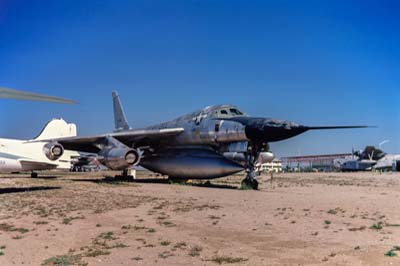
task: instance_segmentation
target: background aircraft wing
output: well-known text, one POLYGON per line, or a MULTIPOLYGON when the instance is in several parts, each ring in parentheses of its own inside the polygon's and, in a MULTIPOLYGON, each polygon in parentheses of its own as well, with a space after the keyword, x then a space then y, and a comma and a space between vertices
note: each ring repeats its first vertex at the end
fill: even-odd
MULTIPOLYGON (((157 142, 170 136, 177 135, 185 130, 182 128, 168 128, 166 129, 154 129, 132 130, 126 131, 107 134, 84 137, 71 137, 50 139, 44 140, 39 140, 45 142, 52 141, 56 141, 62 145, 67 150, 73 150, 85 152, 96 153, 100 151, 100 149, 98 146, 102 141, 108 137, 112 137, 118 140, 131 148, 133 143, 136 143, 142 140, 147 139, 147 140, 157 142)), ((32 142, 38 142, 37 140, 32 142)))
POLYGON ((73 104, 77 102, 71 100, 57 97, 40 94, 22 91, 17 90, 3 87, 0 87, 0 98, 8 98, 25 100, 42 101, 53 102, 58 103, 73 104))

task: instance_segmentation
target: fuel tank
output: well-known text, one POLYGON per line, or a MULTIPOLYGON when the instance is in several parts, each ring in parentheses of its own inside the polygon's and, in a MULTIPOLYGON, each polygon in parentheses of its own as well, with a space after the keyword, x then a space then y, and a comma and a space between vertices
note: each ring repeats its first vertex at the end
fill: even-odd
POLYGON ((271 162, 275 159, 275 155, 271 152, 261 152, 259 155, 257 162, 262 164, 266 163, 271 162))
POLYGON ((209 179, 222 177, 242 171, 245 168, 239 164, 220 155, 211 150, 199 149, 172 149, 153 155, 144 157, 140 162, 140 165, 152 171, 167 175, 174 178, 191 179, 209 179))
MULTIPOLYGON (((226 158, 234 161, 242 165, 245 165, 246 163, 246 158, 244 153, 242 152, 226 152, 222 155, 226 158)), ((275 157, 273 153, 271 152, 261 152, 256 162, 256 164, 264 164, 273 161, 275 157)))

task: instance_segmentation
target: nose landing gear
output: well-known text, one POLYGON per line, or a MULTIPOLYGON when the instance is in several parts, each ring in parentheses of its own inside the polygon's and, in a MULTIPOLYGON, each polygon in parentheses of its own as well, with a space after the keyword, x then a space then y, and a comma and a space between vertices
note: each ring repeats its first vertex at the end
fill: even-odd
POLYGON ((244 189, 249 189, 258 190, 258 182, 255 177, 255 172, 254 168, 252 169, 248 169, 246 170, 247 172, 245 179, 242 180, 241 184, 241 188, 244 189))
POLYGON ((256 142, 250 142, 248 146, 248 149, 246 155, 246 173, 247 171, 246 177, 242 180, 241 184, 241 188, 244 189, 249 189, 258 190, 258 186, 259 184, 257 180, 256 179, 256 169, 255 164, 258 159, 260 152, 269 150, 269 146, 267 143, 263 142, 260 143, 256 142))

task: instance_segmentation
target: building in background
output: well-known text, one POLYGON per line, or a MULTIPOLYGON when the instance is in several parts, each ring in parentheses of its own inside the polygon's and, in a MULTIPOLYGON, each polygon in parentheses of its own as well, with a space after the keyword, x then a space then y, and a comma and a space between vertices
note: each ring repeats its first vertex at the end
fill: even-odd
POLYGON ((282 172, 282 161, 280 160, 274 159, 273 161, 261 164, 259 167, 259 172, 272 173, 277 173, 282 172))
POLYGON ((314 170, 323 171, 333 171, 338 169, 339 165, 336 164, 340 160, 347 159, 352 157, 352 153, 343 153, 341 154, 337 154, 315 155, 301 156, 283 157, 281 158, 283 170, 288 171, 316 171, 314 170))

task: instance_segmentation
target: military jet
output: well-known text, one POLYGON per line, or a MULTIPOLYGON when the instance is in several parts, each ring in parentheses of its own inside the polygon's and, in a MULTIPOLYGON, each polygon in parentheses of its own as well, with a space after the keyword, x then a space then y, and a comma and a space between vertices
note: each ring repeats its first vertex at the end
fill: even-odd
POLYGON ((48 139, 54 145, 61 145, 64 149, 85 152, 96 153, 100 162, 109 168, 115 170, 122 170, 123 176, 127 176, 127 169, 135 165, 139 165, 152 171, 166 175, 171 179, 207 179, 218 178, 246 170, 247 174, 241 184, 254 189, 258 188, 255 172, 255 164, 261 158, 270 158, 268 143, 288 139, 310 130, 340 129, 349 128, 362 128, 366 126, 343 126, 313 127, 300 125, 293 122, 248 116, 233 105, 222 105, 210 106, 198 111, 193 112, 170 121, 140 129, 131 129, 128 124, 117 93, 112 92, 113 97, 115 129, 113 133, 84 137, 71 137, 54 140, 48 139))
POLYGON ((353 151, 351 158, 337 160, 336 163, 341 171, 360 171, 383 170, 394 170, 398 169, 400 160, 400 155, 392 154, 388 154, 380 149, 373 146, 366 146, 363 151, 353 151))
POLYGON ((23 100, 44 101, 51 102, 69 104, 73 104, 77 102, 71 100, 57 97, 40 94, 12 89, 3 87, 0 87, 0 98, 9 98, 23 100))

